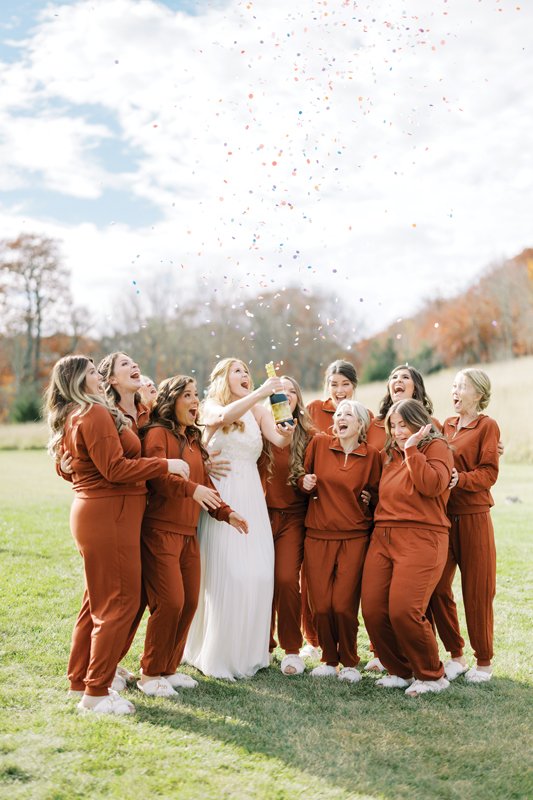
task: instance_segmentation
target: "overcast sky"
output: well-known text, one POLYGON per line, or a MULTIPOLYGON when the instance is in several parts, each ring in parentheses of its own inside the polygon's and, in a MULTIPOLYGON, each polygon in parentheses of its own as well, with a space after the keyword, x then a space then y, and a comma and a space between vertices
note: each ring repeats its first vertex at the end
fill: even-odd
POLYGON ((0 15, 0 224, 3 238, 34 231, 59 238, 72 275, 75 300, 89 305, 103 325, 118 297, 144 295, 154 277, 168 270, 174 278, 178 300, 190 284, 202 285, 206 301, 224 286, 248 307, 263 289, 296 283, 307 290, 324 285, 354 307, 354 320, 362 320, 368 333, 413 312, 426 297, 461 290, 486 266, 533 245, 533 89, 533 3, 529 0, 373 0, 361 3, 338 0, 230 0, 215 2, 135 0, 85 0, 62 2, 2 1, 0 15))

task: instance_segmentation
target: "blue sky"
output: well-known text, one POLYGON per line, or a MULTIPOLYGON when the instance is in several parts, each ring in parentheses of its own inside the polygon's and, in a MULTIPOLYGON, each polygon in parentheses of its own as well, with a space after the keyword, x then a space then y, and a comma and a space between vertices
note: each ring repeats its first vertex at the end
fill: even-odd
POLYGON ((127 298, 135 279, 148 305, 151 282, 174 280, 178 295, 200 284, 206 297, 218 290, 247 305, 265 289, 295 283, 307 291, 326 286, 341 298, 358 297, 356 332, 370 332, 413 312, 425 298, 460 290, 486 266, 532 245, 531 217, 533 96, 530 91, 532 6, 515 2, 414 0, 403 7, 392 0, 365 2, 292 0, 163 3, 146 0, 81 0, 65 3, 22 1, 1 4, 0 55, 3 88, 0 98, 0 220, 5 237, 31 230, 60 239, 77 301, 87 303, 103 326, 118 297, 127 298))

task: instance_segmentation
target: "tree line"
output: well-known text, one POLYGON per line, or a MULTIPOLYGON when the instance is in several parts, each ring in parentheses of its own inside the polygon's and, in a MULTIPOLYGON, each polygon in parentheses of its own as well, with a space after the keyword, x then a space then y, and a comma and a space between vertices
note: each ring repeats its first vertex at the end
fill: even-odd
POLYGON ((185 297, 169 273, 158 276, 141 296, 133 293, 114 302, 114 314, 101 335, 90 335, 95 326, 87 309, 72 302, 69 271, 62 260, 59 241, 30 233, 0 242, 0 420, 24 421, 39 418, 42 392, 53 363, 62 356, 76 351, 87 353, 97 360, 106 353, 122 349, 137 360, 143 372, 157 381, 177 372, 193 375, 202 389, 217 358, 232 354, 247 362, 256 381, 264 379, 264 364, 273 359, 281 371, 296 376, 305 390, 320 387, 325 366, 337 357, 354 361, 363 380, 384 380, 396 363, 410 362, 426 373, 455 364, 464 365, 533 353, 533 249, 508 262, 492 267, 461 296, 428 300, 419 313, 370 338, 363 338, 364 328, 354 311, 355 303, 325 290, 308 291, 296 286, 268 290, 248 299, 221 292, 206 294, 203 286, 185 297))

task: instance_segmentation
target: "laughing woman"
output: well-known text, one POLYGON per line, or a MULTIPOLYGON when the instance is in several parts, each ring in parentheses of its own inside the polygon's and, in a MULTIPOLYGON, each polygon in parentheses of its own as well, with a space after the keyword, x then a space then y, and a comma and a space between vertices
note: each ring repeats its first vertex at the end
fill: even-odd
POLYGON ((490 490, 498 476, 500 431, 495 421, 482 412, 489 404, 491 389, 490 381, 486 373, 479 369, 463 369, 456 376, 451 390, 456 415, 445 420, 444 432, 453 448, 454 462, 450 498, 447 509, 451 524, 448 558, 442 577, 433 595, 430 605, 440 638, 451 655, 451 660, 445 664, 446 675, 452 680, 466 672, 466 681, 473 683, 487 682, 492 677, 493 639, 493 602, 496 585, 496 556, 493 526, 490 515, 490 507, 494 504, 490 490), (452 589, 452 584, 457 565, 460 569, 462 590, 468 634, 477 662, 469 671, 463 652, 464 641, 460 634, 458 617, 452 589))
POLYGON ((280 646, 285 652, 280 668, 284 675, 302 674, 305 667, 303 660, 299 653, 303 643, 300 624, 301 616, 300 574, 304 553, 305 521, 308 498, 298 487, 297 481, 305 473, 303 464, 306 448, 316 432, 305 408, 300 387, 296 380, 289 376, 281 376, 282 388, 287 397, 295 423, 294 435, 289 447, 281 448, 266 442, 264 450, 266 467, 264 467, 266 498, 274 542, 275 555, 274 597, 270 648, 275 648, 274 627, 277 618, 277 633, 280 646))
POLYGON ((117 666, 139 604, 141 576, 140 549, 140 527, 146 504, 146 479, 176 472, 177 462, 162 458, 141 458, 140 439, 133 433, 129 420, 119 410, 108 407, 100 392, 100 377, 92 361, 84 356, 65 356, 54 367, 46 396, 46 409, 51 435, 49 450, 58 460, 65 449, 72 454, 72 483, 75 494, 70 517, 71 530, 84 562, 86 592, 91 624, 88 630, 85 614, 81 613, 74 630, 69 668, 71 693, 81 695, 79 709, 108 714, 128 714, 134 711, 132 704, 110 691, 117 666))
POLYGON ((170 696, 175 694, 174 688, 191 688, 197 685, 191 677, 176 671, 182 659, 186 638, 197 606, 200 583, 200 555, 196 532, 201 508, 222 523, 227 523, 243 533, 247 532, 247 522, 222 501, 207 473, 206 466, 208 454, 201 442, 201 432, 196 423, 199 404, 196 382, 192 377, 181 375, 165 380, 160 386, 152 412, 151 421, 144 434, 142 447, 144 456, 185 459, 191 470, 188 481, 168 475, 149 481, 149 500, 143 523, 141 541, 143 582, 150 610, 146 633, 144 652, 141 660, 142 674, 138 686, 146 695, 170 696))
POLYGON ((235 358, 226 358, 219 362, 211 373, 207 396, 202 408, 201 421, 206 427, 208 450, 221 450, 222 457, 231 461, 231 471, 224 477, 213 480, 221 495, 233 507, 238 508, 248 522, 249 532, 247 536, 238 536, 226 525, 202 513, 198 530, 202 569, 198 608, 191 627, 183 659, 207 675, 233 680, 251 676, 269 664, 269 646, 274 574, 274 550, 268 512, 257 466, 257 461, 263 449, 262 435, 276 446, 288 446, 292 435, 292 426, 287 426, 287 430, 275 425, 271 412, 259 403, 271 394, 281 391, 281 380, 271 377, 255 391, 247 365, 235 358))
POLYGON ((427 411, 419 401, 410 399, 392 404, 386 418, 387 443, 382 453, 383 468, 379 488, 379 500, 374 516, 375 525, 365 564, 362 588, 362 609, 366 627, 389 674, 376 682, 385 688, 406 688, 406 694, 416 696, 428 692, 439 692, 448 687, 434 632, 426 614, 431 596, 442 574, 447 557, 449 521, 445 512, 453 466, 453 455, 445 438, 433 425, 427 411))
POLYGON ((356 667, 359 661, 357 650, 358 615, 363 567, 372 523, 372 510, 376 503, 380 472, 380 457, 378 451, 365 441, 369 418, 367 409, 356 401, 348 400, 339 403, 334 413, 333 436, 315 436, 308 446, 304 462, 305 474, 299 481, 299 487, 313 495, 306 515, 305 564, 311 609, 316 623, 323 664, 315 668, 311 674, 317 677, 337 676, 342 680, 357 682, 362 678, 356 667), (362 500, 362 491, 369 492, 371 499, 370 506, 362 500), (338 673, 339 664, 344 665, 338 673))
MULTIPOLYGON (((420 401, 427 411, 429 415, 433 415, 433 405, 426 391, 422 375, 417 369, 412 366, 405 364, 394 368, 390 374, 387 384, 387 391, 380 404, 379 412, 370 424, 367 436, 368 442, 379 450, 384 449, 386 438, 385 419, 391 406, 395 403, 405 399, 414 399, 420 401)), ((441 423, 432 416, 432 422, 438 430, 442 429, 441 423)))

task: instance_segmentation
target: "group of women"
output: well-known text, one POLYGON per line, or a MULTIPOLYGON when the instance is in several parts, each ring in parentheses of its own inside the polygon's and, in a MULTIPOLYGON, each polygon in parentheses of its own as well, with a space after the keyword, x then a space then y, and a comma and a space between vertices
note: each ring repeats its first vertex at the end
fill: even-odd
POLYGON ((374 654, 366 669, 379 673, 378 686, 403 689, 412 696, 441 691, 462 673, 473 684, 491 679, 495 558, 490 488, 497 479, 500 435, 497 424, 482 412, 490 400, 490 382, 483 370, 465 369, 457 374, 451 391, 455 414, 439 425, 419 371, 406 364, 393 369, 377 416, 354 399, 358 379, 353 365, 340 359, 327 367, 324 399, 305 406, 297 380, 288 376, 270 378, 256 390, 246 363, 226 357, 214 367, 204 402, 200 403, 195 379, 181 375, 164 380, 157 389, 126 353, 112 353, 95 366, 87 356, 66 356, 54 366, 45 402, 51 431, 50 446, 59 473, 74 485, 71 530, 84 561, 85 593, 73 634, 68 673, 71 694, 79 698, 79 708, 97 713, 130 714, 135 707, 119 693, 135 677, 119 664, 130 647, 146 607, 150 613, 137 685, 145 695, 170 697, 197 682, 178 669, 182 660, 209 676, 232 680, 251 676, 270 663, 277 639, 284 654, 280 667, 285 676, 302 674, 306 659, 321 660, 310 675, 359 682, 357 642, 359 604, 374 654), (460 569, 467 627, 477 664, 468 669, 451 585, 458 565, 460 569), (281 391, 288 396, 293 422, 276 425, 266 398, 281 391), (440 662, 436 631, 451 657, 445 665, 440 662))

